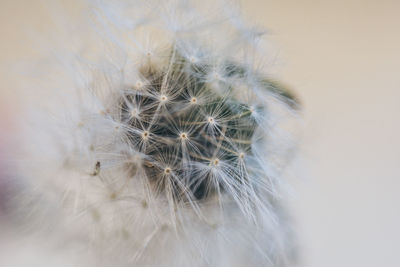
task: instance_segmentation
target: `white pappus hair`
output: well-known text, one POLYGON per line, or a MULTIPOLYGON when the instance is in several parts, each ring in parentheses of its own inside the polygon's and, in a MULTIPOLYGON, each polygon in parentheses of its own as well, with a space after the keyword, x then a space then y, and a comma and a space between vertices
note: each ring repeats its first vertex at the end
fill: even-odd
POLYGON ((43 68, 40 82, 35 89, 40 95, 36 101, 32 95, 24 100, 29 103, 28 124, 20 136, 25 158, 19 169, 25 183, 15 201, 20 210, 29 220, 29 229, 44 234, 50 230, 53 241, 73 249, 79 259, 73 266, 179 266, 291 266, 295 251, 289 223, 280 199, 282 172, 289 163, 293 142, 285 123, 297 114, 298 102, 290 92, 266 75, 263 69, 262 31, 243 22, 230 2, 181 0, 151 1, 128 0, 110 1, 93 0, 88 3, 87 18, 64 40, 65 49, 53 49, 57 64, 43 68))

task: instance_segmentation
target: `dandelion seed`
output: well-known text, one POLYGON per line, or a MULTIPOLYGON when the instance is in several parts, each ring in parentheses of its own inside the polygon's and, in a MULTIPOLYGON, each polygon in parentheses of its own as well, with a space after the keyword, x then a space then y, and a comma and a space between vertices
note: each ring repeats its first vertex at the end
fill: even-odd
POLYGON ((146 200, 142 200, 141 202, 141 206, 145 209, 148 208, 148 204, 146 200))
POLYGON ((144 84, 142 83, 144 82, 138 81, 136 83, 136 88, 138 89, 142 89, 144 84))
POLYGON ((180 134, 180 139, 184 140, 188 138, 187 133, 184 132, 180 134))
POLYGON ((111 198, 109 199, 115 200, 117 198, 117 194, 118 193, 114 192, 112 193, 111 193, 109 197, 111 198))
POLYGON ((149 132, 148 131, 144 131, 142 134, 142 138, 145 140, 147 140, 149 136, 149 132))
POLYGON ((165 95, 161 95, 160 97, 160 101, 162 102, 166 102, 168 99, 169 98, 165 95))
POLYGON ((171 172, 171 168, 168 167, 164 169, 164 174, 169 175, 171 172))
POLYGON ((220 164, 220 160, 218 159, 214 159, 213 158, 212 163, 214 166, 218 166, 220 164))
POLYGON ((192 56, 190 57, 189 58, 189 59, 191 63, 195 63, 199 61, 198 60, 196 57, 192 56))
POLYGON ((100 221, 101 217, 101 216, 98 210, 96 209, 91 209, 91 215, 93 220, 97 222, 100 221))
POLYGON ((139 110, 137 108, 133 108, 130 113, 132 118, 135 118, 139 116, 139 110))
POLYGON ((99 111, 99 113, 100 115, 105 116, 111 113, 110 109, 106 108, 108 109, 103 109, 99 111))
POLYGON ((144 161, 144 165, 149 168, 153 168, 154 166, 154 164, 148 161, 144 161))

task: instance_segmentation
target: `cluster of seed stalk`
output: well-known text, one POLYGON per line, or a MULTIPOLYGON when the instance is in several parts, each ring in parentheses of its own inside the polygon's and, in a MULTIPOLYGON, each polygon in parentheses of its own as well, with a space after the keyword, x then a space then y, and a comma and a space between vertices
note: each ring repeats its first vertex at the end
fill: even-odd
MULTIPOLYGON (((129 144, 135 152, 135 161, 127 167, 133 175, 142 170, 155 192, 168 194, 175 202, 200 201, 216 195, 227 193, 239 201, 246 199, 251 203, 250 198, 257 195, 256 189, 258 181, 253 178, 260 170, 259 162, 252 152, 253 146, 262 144, 264 138, 255 135, 261 124, 256 118, 264 117, 266 111, 263 104, 253 106, 238 99, 236 91, 242 89, 234 88, 234 84, 225 80, 244 80, 247 73, 246 68, 230 61, 219 64, 218 72, 210 65, 180 56, 179 51, 173 50, 164 69, 149 63, 141 66, 140 71, 141 80, 124 91, 119 101, 119 115, 129 144)), ((281 96, 289 102, 293 100, 289 95, 267 80, 260 79, 260 83, 264 85, 265 89, 281 96)))

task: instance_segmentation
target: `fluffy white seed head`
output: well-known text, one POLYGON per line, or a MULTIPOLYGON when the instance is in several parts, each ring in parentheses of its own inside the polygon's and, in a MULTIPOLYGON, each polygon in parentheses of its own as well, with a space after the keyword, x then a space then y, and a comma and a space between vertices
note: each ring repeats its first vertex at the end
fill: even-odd
MULTIPOLYGON (((78 33, 84 48, 74 51, 60 49, 60 71, 65 77, 49 74, 44 75, 44 79, 52 80, 44 112, 31 118, 35 125, 23 136, 26 158, 32 161, 21 167, 21 172, 32 186, 29 196, 40 195, 42 200, 32 197, 37 216, 49 217, 48 209, 58 215, 46 221, 51 225, 57 225, 60 239, 71 240, 73 236, 81 236, 80 242, 90 251, 97 264, 123 266, 288 266, 293 251, 285 213, 278 200, 282 180, 281 173, 286 166, 293 145, 284 123, 296 113, 297 103, 291 93, 268 77, 251 54, 259 52, 259 31, 247 26, 223 0, 209 5, 189 0, 147 1, 126 0, 110 1, 89 0, 92 21, 78 33)), ((37 103, 32 103, 33 110, 38 108, 37 103)))

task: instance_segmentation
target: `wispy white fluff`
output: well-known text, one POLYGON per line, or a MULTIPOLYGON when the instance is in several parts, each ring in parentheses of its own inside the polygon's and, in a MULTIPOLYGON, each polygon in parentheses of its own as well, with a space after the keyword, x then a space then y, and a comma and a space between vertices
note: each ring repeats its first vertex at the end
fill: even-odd
POLYGON ((71 49, 66 38, 63 49, 53 49, 58 65, 54 64, 42 78, 47 81, 34 88, 37 93, 47 88, 47 96, 35 102, 30 97, 29 126, 21 135, 28 161, 20 168, 28 183, 20 198, 21 203, 31 203, 33 216, 38 222, 36 229, 52 227, 56 240, 77 248, 82 254, 82 261, 99 266, 289 266, 293 255, 293 246, 285 212, 279 203, 281 174, 288 162, 288 156, 293 144, 284 123, 296 114, 297 102, 292 96, 263 73, 260 41, 263 31, 246 25, 229 2, 177 0, 159 1, 106 1, 94 0, 89 2, 86 17, 72 33, 78 45, 71 49))

